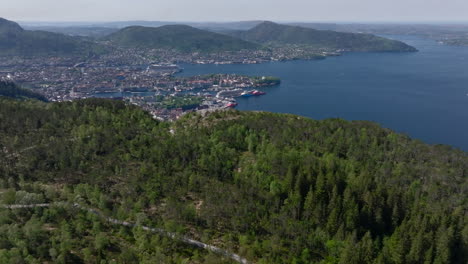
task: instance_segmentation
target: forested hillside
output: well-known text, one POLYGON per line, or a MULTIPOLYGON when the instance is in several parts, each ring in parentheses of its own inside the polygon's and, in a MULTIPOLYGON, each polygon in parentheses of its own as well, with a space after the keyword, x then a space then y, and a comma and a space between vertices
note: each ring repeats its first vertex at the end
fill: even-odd
MULTIPOLYGON (((254 263, 468 263, 467 189, 468 154, 445 146, 430 146, 383 128, 371 122, 350 122, 338 119, 316 121, 296 116, 269 113, 229 111, 213 113, 207 116, 189 115, 174 123, 156 121, 140 109, 120 102, 94 99, 64 103, 45 103, 37 101, 19 101, 0 98, 0 204, 29 204, 64 201, 88 206, 117 219, 165 229, 235 252, 254 263)), ((61 207, 26 209, 0 209, 0 263, 231 263, 228 259, 156 234, 151 234, 138 227, 122 227, 110 225, 88 212, 65 206, 61 207)))
POLYGON ((75 37, 68 36, 61 34, 43 31, 35 31, 25 30, 16 23, 2 18, 0 18, 0 56, 72 56, 85 56, 97 54, 100 54, 106 51, 106 48, 98 44, 75 37))
POLYGON ((255 43, 259 43, 267 45, 279 46, 288 45, 298 45, 309 46, 318 49, 336 49, 350 51, 363 51, 367 52, 372 51, 412 52, 417 51, 414 47, 408 45, 402 42, 381 37, 370 34, 365 34, 338 32, 329 30, 318 30, 304 27, 278 24, 266 21, 246 31, 231 32, 230 35, 238 37, 255 43))
POLYGON ((36 93, 33 91, 19 87, 14 83, 13 82, 5 81, 0 80, 0 97, 7 97, 19 99, 36 99, 42 101, 47 101, 47 100, 43 95, 36 93))
POLYGON ((249 50, 261 49, 260 45, 249 42, 221 34, 216 33, 199 29, 184 25, 167 25, 155 28, 136 26, 127 27, 109 35, 104 38, 117 45, 124 47, 157 49, 159 48, 174 49, 183 52, 215 52, 249 50))

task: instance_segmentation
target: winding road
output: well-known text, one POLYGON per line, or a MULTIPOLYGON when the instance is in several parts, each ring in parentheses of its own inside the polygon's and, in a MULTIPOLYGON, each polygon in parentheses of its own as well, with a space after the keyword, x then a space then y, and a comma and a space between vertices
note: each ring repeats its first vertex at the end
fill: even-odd
POLYGON ((133 227, 140 226, 143 230, 162 235, 170 238, 187 244, 193 246, 205 249, 209 251, 229 258, 239 263, 244 264, 250 263, 244 258, 238 255, 228 251, 212 245, 209 245, 199 241, 191 239, 187 237, 179 235, 173 232, 169 232, 163 229, 137 225, 137 224, 125 221, 120 220, 106 216, 100 212, 95 209, 86 207, 77 203, 57 202, 54 203, 47 203, 33 204, 23 205, 19 204, 5 205, 0 205, 0 208, 11 209, 19 209, 36 208, 58 206, 71 206, 91 213, 112 224, 117 225, 129 227, 133 227))

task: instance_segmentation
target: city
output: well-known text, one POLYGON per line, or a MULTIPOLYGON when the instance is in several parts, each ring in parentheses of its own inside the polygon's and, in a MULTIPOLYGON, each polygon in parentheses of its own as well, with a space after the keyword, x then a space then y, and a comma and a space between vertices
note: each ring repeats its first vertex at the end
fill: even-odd
MULTIPOLYGON (((183 56, 176 60, 159 60, 160 64, 149 64, 155 62, 148 59, 148 53, 145 57, 141 54, 128 52, 129 53, 114 53, 114 56, 87 59, 84 63, 81 58, 66 58, 62 57, 42 58, 10 58, 2 60, 0 67, 0 79, 8 81, 14 81, 43 95, 50 101, 60 102, 92 97, 109 98, 126 101, 139 106, 151 113, 156 119, 165 120, 174 120, 187 112, 198 111, 205 112, 233 107, 237 105, 235 98, 254 88, 278 85, 281 81, 277 78, 261 76, 221 75, 210 75, 187 77, 179 77, 175 75, 184 69, 172 63, 176 62, 207 63, 207 58, 194 56, 183 56), (170 100, 178 103, 167 104, 170 100)), ((217 57, 216 62, 221 64, 234 63, 231 57, 217 57)), ((164 54, 170 58, 174 58, 169 51, 160 51, 159 55, 164 54)), ((257 63, 256 60, 243 63, 257 63)))

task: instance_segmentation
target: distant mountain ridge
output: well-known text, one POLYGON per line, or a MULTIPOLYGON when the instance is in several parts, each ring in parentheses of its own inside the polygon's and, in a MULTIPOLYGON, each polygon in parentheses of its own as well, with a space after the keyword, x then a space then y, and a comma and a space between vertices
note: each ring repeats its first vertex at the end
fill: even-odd
POLYGON ((266 21, 247 31, 234 31, 229 35, 241 38, 248 41, 269 45, 289 45, 287 44, 312 46, 318 48, 341 49, 349 51, 416 51, 416 49, 402 42, 388 39, 369 34, 365 34, 338 32, 327 30, 318 30, 314 29, 288 25, 284 25, 266 21))
POLYGON ((137 26, 127 27, 107 36, 104 39, 119 46, 137 48, 166 48, 175 49, 184 52, 214 52, 248 50, 257 49, 261 47, 259 44, 252 43, 244 40, 221 34, 199 29, 185 25, 167 25, 156 28, 137 26))
POLYGON ((103 22, 21 22, 19 23, 23 28, 28 29, 51 28, 91 28, 95 27, 100 28, 110 28, 118 30, 127 27, 133 26, 156 27, 167 25, 188 25, 196 28, 210 30, 216 29, 239 30, 248 30, 265 21, 261 20, 239 21, 225 22, 193 22, 185 21, 187 22, 175 21, 146 21, 142 20, 140 21, 125 21, 103 22))
POLYGON ((101 46, 95 43, 83 40, 79 38, 43 31, 33 31, 25 30, 17 23, 1 18, 0 19, 0 55, 18 55, 22 56, 53 55, 86 55, 103 52, 105 49, 101 46))
MULTIPOLYGON (((100 33, 98 29, 89 29, 79 30, 72 34, 88 36, 96 33, 95 37, 103 36, 107 32, 111 34, 99 38, 99 41, 73 36, 43 31, 24 30, 19 24, 5 19, 0 19, 0 56, 86 56, 105 53, 112 49, 108 44, 117 48, 169 49, 185 53, 196 52, 202 53, 233 52, 244 50, 258 50, 270 47, 301 46, 309 48, 313 51, 380 51, 403 52, 417 51, 416 49, 402 42, 388 39, 369 34, 338 32, 327 30, 319 30, 297 26, 287 25, 264 21, 249 21, 229 24, 234 28, 251 29, 245 30, 232 30, 219 33, 181 24, 167 25, 156 27, 132 26, 124 28, 112 33, 115 29, 102 28, 100 33)), ((220 29, 222 24, 210 23, 216 28, 220 29)), ((63 33, 70 32, 65 29, 63 33)))

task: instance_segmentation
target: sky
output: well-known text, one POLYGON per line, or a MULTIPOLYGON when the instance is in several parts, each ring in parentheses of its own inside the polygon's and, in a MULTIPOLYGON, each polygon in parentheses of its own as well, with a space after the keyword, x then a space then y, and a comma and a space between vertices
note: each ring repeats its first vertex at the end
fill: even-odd
POLYGON ((468 0, 0 0, 0 17, 17 21, 120 21, 137 20, 160 21, 235 21, 256 20, 320 22, 321 21, 338 22, 468 22, 468 0))

